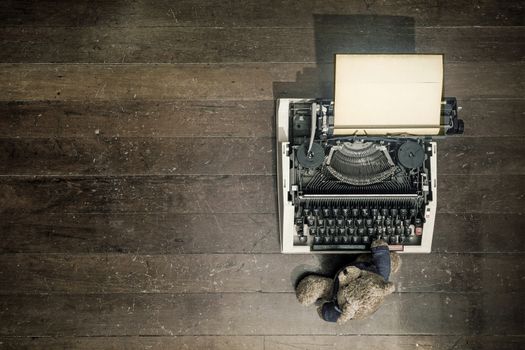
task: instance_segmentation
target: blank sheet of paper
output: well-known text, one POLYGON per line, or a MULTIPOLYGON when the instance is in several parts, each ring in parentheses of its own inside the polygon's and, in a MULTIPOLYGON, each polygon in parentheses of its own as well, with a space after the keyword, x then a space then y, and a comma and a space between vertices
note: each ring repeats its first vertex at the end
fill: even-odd
POLYGON ((338 135, 361 134, 375 135, 400 134, 427 135, 437 135, 440 130, 440 116, 443 82, 443 55, 431 55, 409 54, 405 55, 361 54, 354 54, 336 55, 335 78, 334 133, 338 135))

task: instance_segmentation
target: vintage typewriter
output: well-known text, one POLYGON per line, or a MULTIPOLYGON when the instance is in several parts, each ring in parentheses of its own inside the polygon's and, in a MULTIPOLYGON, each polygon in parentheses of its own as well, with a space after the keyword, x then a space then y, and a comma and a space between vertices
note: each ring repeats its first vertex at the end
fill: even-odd
POLYGON ((277 100, 277 151, 281 248, 283 253, 305 253, 362 252, 368 250, 372 241, 380 237, 389 243, 391 250, 406 252, 430 252, 436 213, 437 189, 437 151, 435 137, 463 133, 463 121, 458 118, 458 106, 455 98, 442 98, 443 82, 442 55, 336 55, 335 74, 335 99, 291 98, 277 100))

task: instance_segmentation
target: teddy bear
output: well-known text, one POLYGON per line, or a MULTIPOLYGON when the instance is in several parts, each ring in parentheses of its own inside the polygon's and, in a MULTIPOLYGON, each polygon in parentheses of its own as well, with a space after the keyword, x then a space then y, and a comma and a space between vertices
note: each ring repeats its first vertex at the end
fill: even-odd
POLYGON ((340 269, 334 279, 327 277, 313 274, 305 277, 297 284, 296 295, 299 302, 307 306, 315 303, 319 304, 318 313, 325 321, 334 322, 341 324, 351 319, 363 319, 371 315, 380 307, 386 296, 394 292, 395 288, 394 284, 388 281, 391 272, 397 272, 401 263, 399 255, 389 251, 388 244, 382 240, 376 240, 371 245, 371 254, 360 255, 355 262, 340 269))

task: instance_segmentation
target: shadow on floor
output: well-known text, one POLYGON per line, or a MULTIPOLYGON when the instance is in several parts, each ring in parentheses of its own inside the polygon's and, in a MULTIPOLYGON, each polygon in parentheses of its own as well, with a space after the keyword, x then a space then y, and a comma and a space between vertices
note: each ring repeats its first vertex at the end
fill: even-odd
MULTIPOLYGON (((275 99, 282 98, 322 98, 333 99, 334 71, 334 55, 338 53, 415 53, 415 22, 412 17, 398 16, 352 15, 314 15, 315 67, 303 69, 297 73, 296 80, 292 82, 273 82, 273 95, 275 99)), ((296 285, 301 278, 310 273, 317 273, 332 277, 342 266, 352 263, 357 255, 341 254, 318 255, 319 267, 315 267, 308 271, 309 266, 298 266, 291 275, 292 284, 296 285)))

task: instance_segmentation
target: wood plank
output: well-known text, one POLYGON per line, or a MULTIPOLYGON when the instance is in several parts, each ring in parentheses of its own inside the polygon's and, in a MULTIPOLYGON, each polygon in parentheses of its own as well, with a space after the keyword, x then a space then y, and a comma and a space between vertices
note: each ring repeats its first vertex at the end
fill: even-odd
POLYGON ((0 311, 2 315, 2 326, 0 330, 1 335, 34 336, 98 336, 139 335, 309 335, 361 334, 392 335, 412 334, 437 335, 466 335, 474 333, 478 335, 522 335, 525 312, 521 294, 486 294, 472 295, 437 293, 397 293, 389 296, 377 313, 367 320, 354 321, 340 327, 321 321, 314 307, 304 307, 297 302, 293 293, 228 293, 224 294, 141 294, 49 295, 5 295, 0 300, 0 311))
POLYGON ((394 27, 390 24, 354 22, 350 21, 315 29, 311 28, 240 28, 208 27, 204 28, 166 27, 145 28, 141 27, 122 28, 116 27, 28 27, 0 27, 0 37, 4 38, 0 43, 0 63, 50 63, 201 63, 264 62, 332 62, 333 57, 325 51, 364 53, 362 52, 398 52, 443 53, 447 63, 457 61, 465 62, 469 61, 510 62, 523 60, 525 31, 521 27, 415 28, 410 26, 394 27))
POLYGON ((475 212, 480 213, 492 213, 499 212, 504 214, 519 213, 523 213, 523 206, 525 198, 525 183, 522 176, 451 176, 443 175, 438 178, 438 212, 459 213, 475 212))
MULTIPOLYGON (((23 214, 1 215, 0 226, 0 253, 117 253, 150 254, 207 253, 276 253, 280 251, 277 215, 273 214, 135 214, 116 213, 96 214, 54 214, 45 212, 40 214, 23 214)), ((525 225, 525 216, 504 214, 456 214, 438 213, 432 248, 436 252, 450 252, 510 253, 525 252, 525 242, 522 236, 522 229, 525 225)))
MULTIPOLYGON (((275 108, 273 100, 251 101, 139 101, 129 100, 116 102, 60 101, 36 101, 0 102, 0 137, 61 137, 88 138, 97 137, 95 130, 103 137, 192 137, 274 137, 275 108)), ((459 103, 463 108, 460 114, 466 124, 465 134, 460 138, 475 137, 520 137, 525 135, 525 100, 482 100, 460 100, 459 103)))
POLYGON ((273 130, 275 115, 275 104, 273 100, 259 101, 139 101, 130 100, 126 101, 90 102, 36 101, 0 102, 0 137, 72 137, 79 138, 96 136, 96 129, 103 137, 186 137, 190 136, 207 137, 273 137, 275 134, 273 130))
POLYGON ((109 177, 71 178, 0 178, 0 212, 23 212, 27 213, 50 212, 146 212, 191 213, 195 212, 218 213, 276 213, 277 198, 274 191, 275 176, 225 176, 166 176, 117 178, 109 177))
POLYGON ((485 136, 483 137, 522 135, 525 130, 525 100, 503 101, 489 100, 471 101, 462 100, 458 101, 462 109, 460 112, 461 117, 466 121, 465 134, 461 137, 476 136, 485 136))
MULTIPOLYGON (((353 260, 352 256, 341 257, 308 255, 258 254, 194 254, 172 255, 144 255, 138 254, 86 254, 80 255, 58 254, 0 254, 0 264, 3 268, 0 274, 0 294, 83 294, 116 293, 216 293, 251 292, 274 293, 294 292, 294 286, 302 275, 313 272, 326 274, 330 277, 343 266, 353 260)), ((398 292, 411 292, 482 293, 486 292, 497 293, 520 292, 522 288, 522 277, 525 273, 525 263, 521 254, 407 254, 402 256, 403 264, 398 274, 392 277, 398 292)))
MULTIPOLYGON (((271 64, 255 63, 253 64, 212 64, 208 65, 182 64, 173 65, 169 64, 146 65, 142 64, 116 64, 108 65, 84 64, 0 64, 0 88, 4 91, 2 100, 112 100, 117 104, 116 100, 145 99, 170 100, 179 99, 266 100, 278 97, 302 97, 306 96, 329 97, 332 93, 332 65, 321 65, 317 67, 311 64, 271 64)), ((461 99, 472 98, 521 98, 524 87, 522 63, 452 63, 445 66, 445 90, 447 95, 456 96, 461 99)))
MULTIPOLYGON (((445 214, 439 213, 437 217, 432 246, 433 251, 442 252, 488 252, 492 253, 503 252, 525 252, 525 241, 523 241, 522 228, 525 224, 525 216, 521 215, 504 214, 445 214)), ((438 201, 442 200, 442 196, 438 201)))
POLYGON ((242 350, 247 349, 260 350, 264 349, 281 350, 317 350, 323 348, 328 348, 336 350, 348 350, 348 344, 352 344, 352 349, 359 350, 378 350, 382 349, 399 350, 410 350, 415 348, 441 350, 449 350, 455 347, 464 350, 514 350, 522 348, 525 344, 525 339, 521 336, 459 336, 455 335, 443 336, 416 335, 380 336, 369 335, 317 336, 299 335, 299 336, 155 336, 103 337, 48 337, 44 338, 36 337, 0 337, 0 342, 4 350, 19 350, 23 349, 42 350, 67 349, 89 350, 93 349, 106 350, 122 349, 135 350, 143 349, 160 350, 185 349, 206 350, 210 349, 225 350, 242 350))
POLYGON ((414 1, 408 2, 399 0, 383 3, 309 0, 298 3, 292 1, 252 0, 243 2, 242 6, 235 3, 226 3, 216 0, 208 0, 195 3, 189 0, 173 2, 166 0, 151 2, 147 0, 136 1, 130 6, 125 0, 113 1, 76 1, 66 6, 57 6, 52 0, 44 1, 23 0, 14 2, 10 1, 2 1, 0 9, 0 21, 5 26, 148 26, 229 26, 238 27, 267 26, 271 27, 312 26, 315 20, 341 15, 358 20, 364 16, 370 21, 401 23, 414 23, 418 25, 443 26, 488 25, 494 26, 523 25, 523 4, 519 1, 507 1, 503 3, 496 1, 479 1, 474 5, 469 1, 414 1), (321 9, 324 15, 313 15, 321 9))
MULTIPOLYGON (((157 213, 275 213, 277 201, 274 176, 261 175, 235 176, 223 175, 219 176, 165 176, 101 177, 64 177, 60 178, 40 177, 0 177, 0 211, 5 214, 20 213, 104 213, 112 212, 157 213)), ((483 176, 443 175, 438 178, 439 198, 438 213, 522 213, 525 189, 523 175, 483 176)))
POLYGON ((274 146, 275 140, 267 138, 153 138, 109 138, 101 137, 88 139, 65 138, 55 139, 0 139, 0 174, 39 175, 125 175, 214 174, 240 175, 251 174, 275 174, 276 154, 274 146))
MULTIPOLYGON (((266 138, 110 138, 96 135, 92 138, 69 138, 39 139, 0 138, 0 175, 187 175, 191 174, 204 175, 272 175, 276 173, 275 139, 266 138)), ((479 175, 525 175, 525 143, 523 138, 472 138, 452 137, 438 142, 438 174, 479 175)))
POLYGON ((417 335, 391 336, 380 336, 361 335, 357 336, 265 336, 265 343, 267 348, 277 350, 290 350, 294 349, 311 350, 327 348, 335 350, 347 350, 350 343, 352 349, 361 350, 378 350, 385 349, 398 350, 421 349, 446 350, 460 349, 465 350, 516 350, 522 348, 525 343, 525 338, 521 336, 439 336, 417 335))
POLYGON ((97 253, 112 252, 143 254, 199 253, 275 253, 280 251, 277 218, 276 214, 119 214, 110 212, 106 214, 54 214, 0 215, 0 253, 13 252, 97 253))
POLYGON ((135 350, 170 350, 174 349, 189 350, 207 350, 211 349, 218 350, 243 350, 247 349, 260 350, 264 350, 264 336, 171 336, 159 336, 145 337, 141 336, 119 337, 84 337, 20 338, 0 337, 0 343, 3 350, 20 350, 24 349, 41 350, 53 350, 66 349, 89 350, 95 349, 102 350, 114 350, 118 349, 135 350))
POLYGON ((521 138, 487 138, 483 137, 475 138, 465 138, 458 136, 438 141, 438 176, 445 174, 477 175, 514 174, 525 174, 525 139, 521 138))

